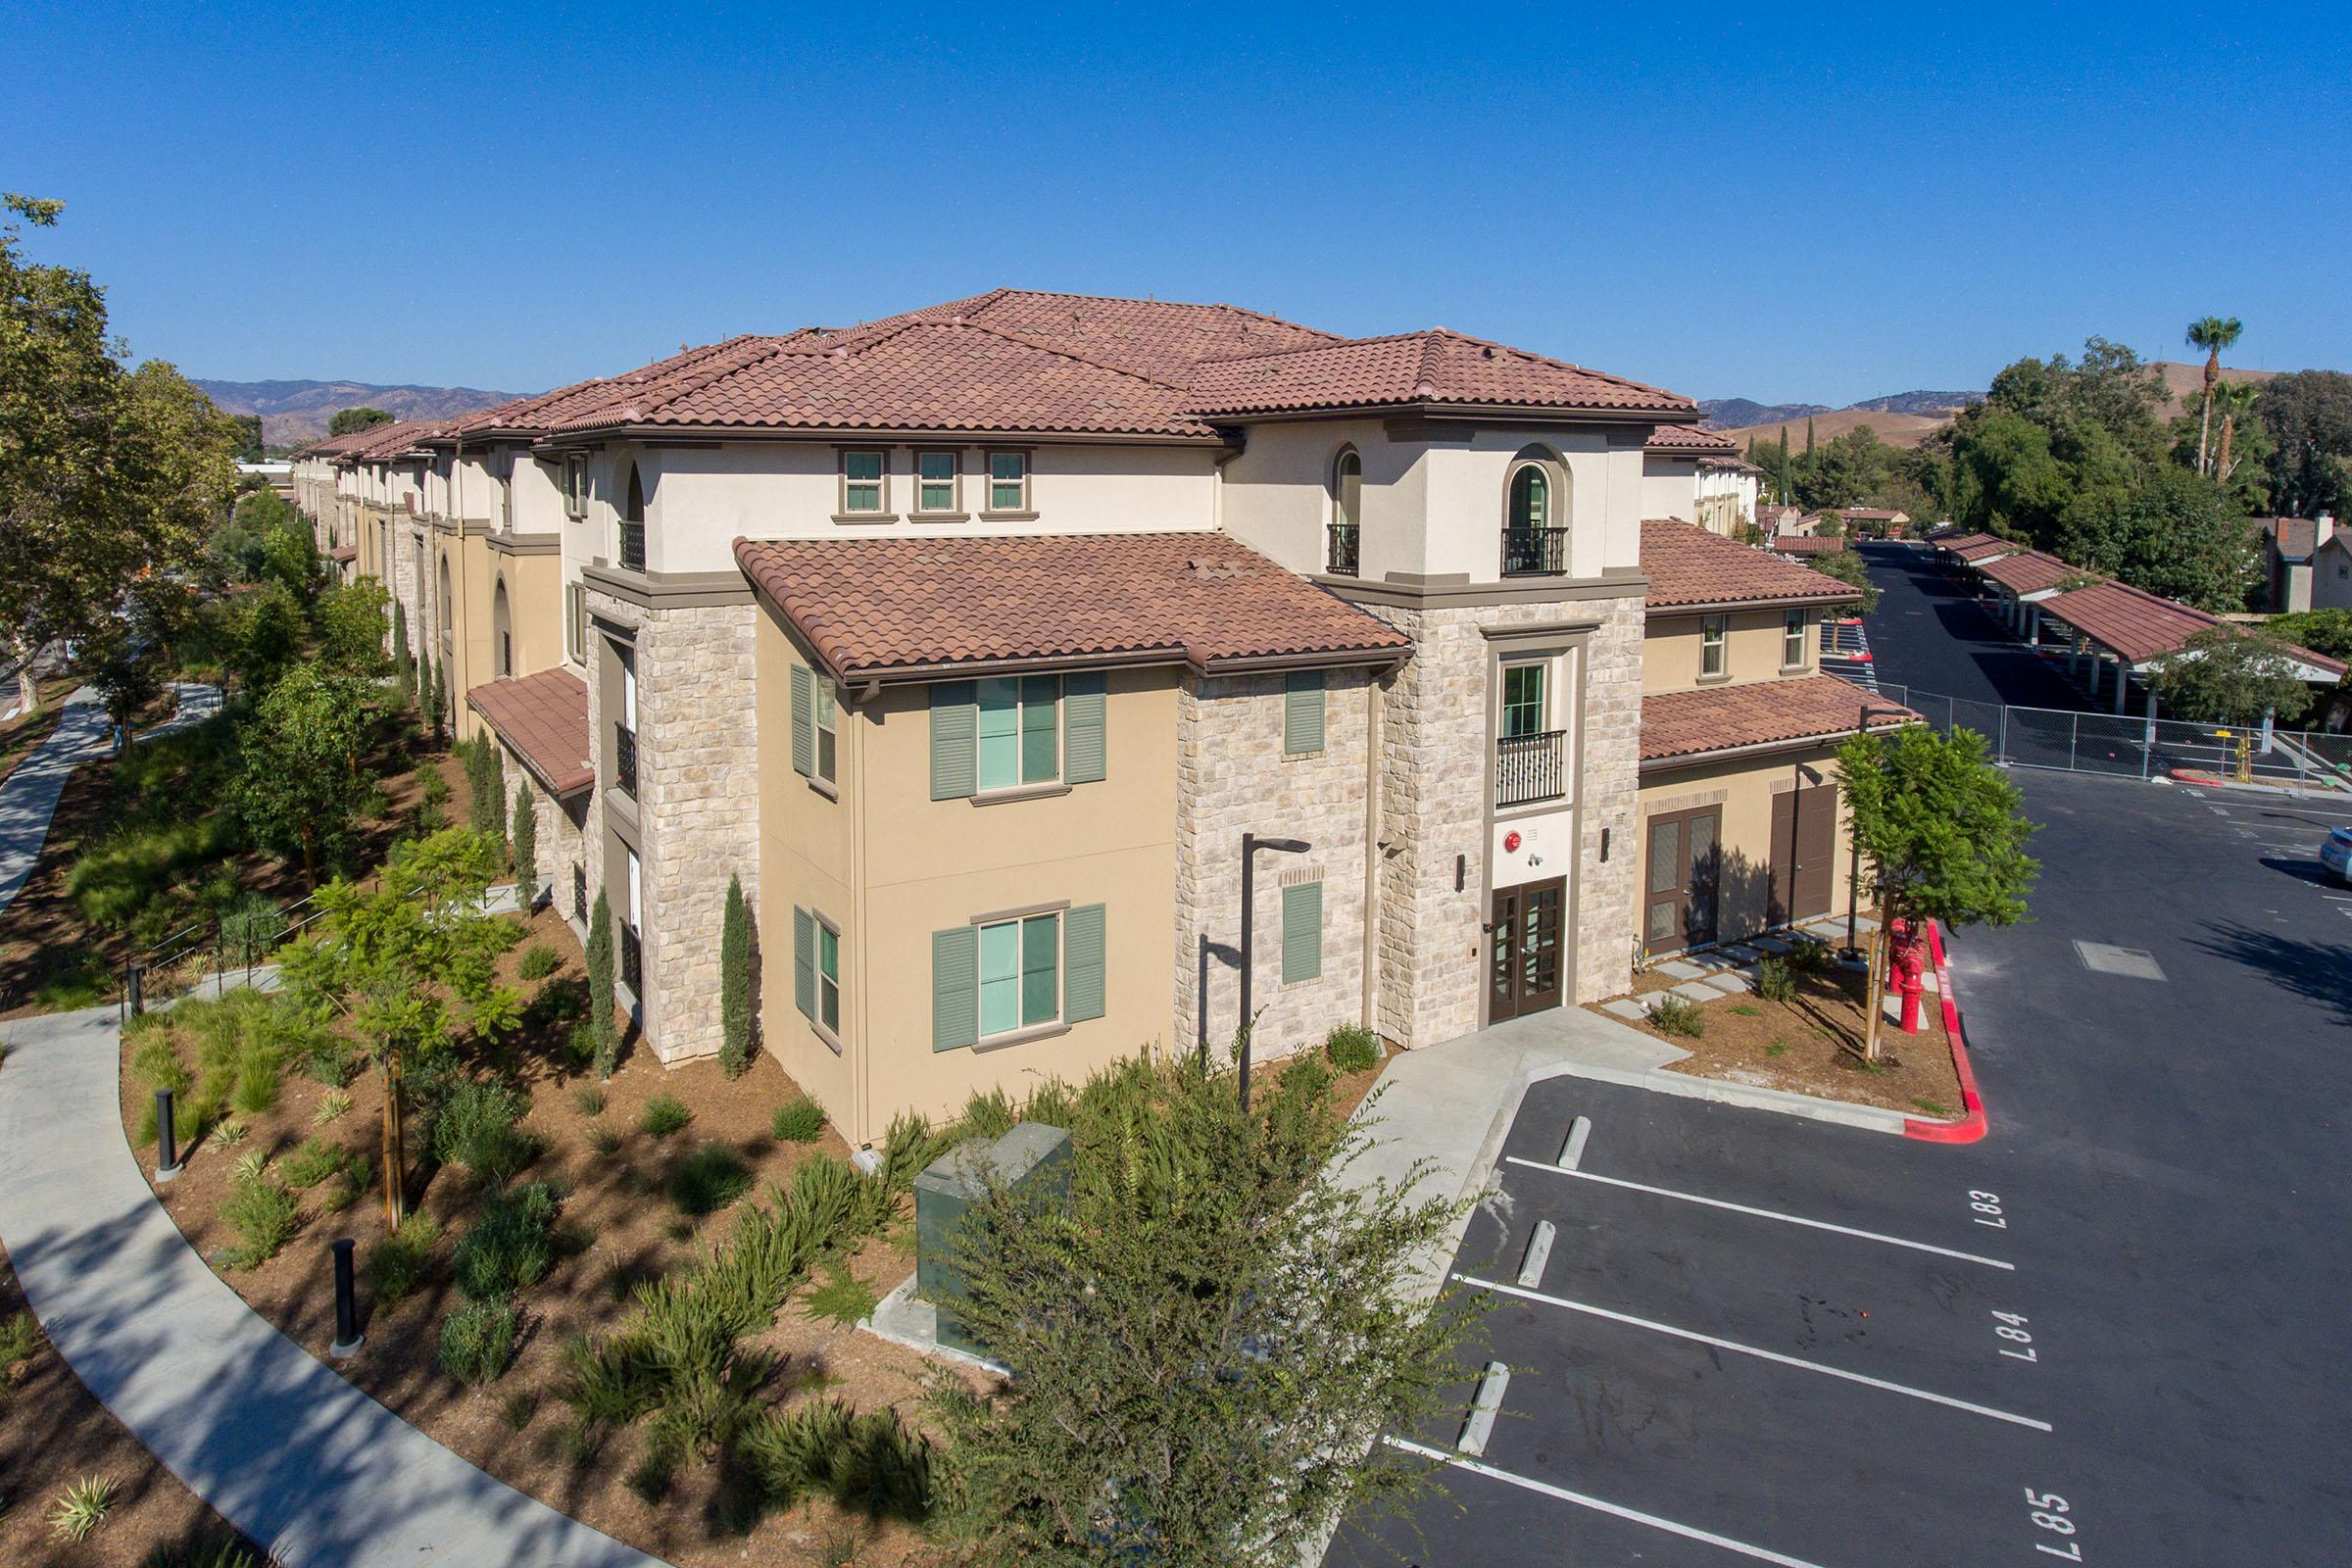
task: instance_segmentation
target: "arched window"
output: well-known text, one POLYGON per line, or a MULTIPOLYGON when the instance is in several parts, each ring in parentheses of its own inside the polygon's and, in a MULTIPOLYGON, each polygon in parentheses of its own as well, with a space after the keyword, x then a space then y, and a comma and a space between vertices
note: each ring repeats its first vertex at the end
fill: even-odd
POLYGON ((498 581, 494 591, 493 615, 494 674, 499 678, 508 678, 514 674, 512 654, 510 608, 506 584, 502 576, 498 581))
POLYGON ((637 466, 630 464, 625 489, 625 500, 619 525, 619 560, 624 569, 643 570, 645 566, 646 495, 637 466))
POLYGON ((438 572, 438 617, 444 655, 448 655, 452 643, 453 625, 451 580, 448 559, 445 555, 440 559, 438 572))
POLYGON ((1343 449, 1334 462, 1332 476, 1333 507, 1327 544, 1327 567, 1333 574, 1352 576, 1360 572, 1362 474, 1360 455, 1351 447, 1343 449))
POLYGON ((1522 454, 1509 472, 1506 488, 1506 511, 1502 534, 1502 568, 1504 575, 1556 574, 1567 570, 1566 475, 1554 458, 1539 450, 1522 454))

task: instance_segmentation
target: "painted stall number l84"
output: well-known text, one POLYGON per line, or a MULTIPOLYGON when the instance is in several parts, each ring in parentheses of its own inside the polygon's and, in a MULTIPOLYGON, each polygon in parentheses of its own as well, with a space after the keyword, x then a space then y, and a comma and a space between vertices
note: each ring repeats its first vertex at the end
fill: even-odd
POLYGON ((1995 1335, 2010 1344, 2000 1349, 1999 1354, 2031 1362, 2037 1362, 2037 1350, 2034 1347, 2033 1336, 2023 1327, 2031 1320, 2024 1315, 1995 1310, 1991 1314, 1996 1320, 1995 1335))
MULTIPOLYGON (((2069 1516, 2070 1506, 2066 1499, 2054 1494, 2038 1494, 2029 1487, 2024 1489, 2032 1522, 2037 1528, 2062 1538, 2074 1538, 2077 1526, 2069 1516)), ((2083 1560, 2080 1541, 2065 1539, 2061 1545, 2039 1541, 2035 1544, 2035 1550, 2078 1563, 2083 1560)))

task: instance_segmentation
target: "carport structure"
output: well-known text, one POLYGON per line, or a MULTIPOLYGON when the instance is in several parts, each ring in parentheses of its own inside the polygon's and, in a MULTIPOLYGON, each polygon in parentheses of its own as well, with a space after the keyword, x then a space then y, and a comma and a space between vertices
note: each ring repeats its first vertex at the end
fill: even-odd
POLYGON ((1999 601, 1996 612, 2010 630, 2035 647, 2040 644, 2041 604, 2059 595, 2070 582, 2078 585, 2098 575, 2078 569, 2056 556, 2029 548, 2015 553, 1986 558, 1977 568, 1982 579, 1999 601))
MULTIPOLYGON (((2047 597, 2034 607, 2040 620, 2054 622, 2070 632, 2069 674, 2081 678, 2087 660, 2087 685, 2094 703, 2110 688, 2114 712, 2124 713, 2131 678, 2139 675, 2143 684, 2156 660, 2183 651, 2196 635, 2223 623, 2218 616, 2120 582, 2104 581, 2047 597)), ((2298 676, 2309 682, 2332 685, 2344 676, 2346 664, 2288 644, 2298 676)), ((2156 717, 2156 696, 2150 687, 2145 696, 2146 717, 2156 717)))
POLYGON ((1946 565, 1973 565, 2024 548, 1991 534, 1980 531, 1940 530, 1928 536, 1928 540, 1936 549, 1939 563, 1946 565))

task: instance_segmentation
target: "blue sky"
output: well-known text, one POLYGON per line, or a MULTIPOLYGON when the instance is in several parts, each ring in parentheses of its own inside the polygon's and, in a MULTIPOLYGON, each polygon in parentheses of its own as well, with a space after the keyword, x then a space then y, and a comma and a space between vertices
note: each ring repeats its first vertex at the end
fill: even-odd
POLYGON ((2344 7, 1745 8, 1571 6, 1503 13, 1426 5, 1248 16, 1245 7, 1105 13, 699 6, 672 21, 644 6, 138 9, 19 0, 8 13, 0 187, 67 200, 65 224, 29 249, 93 270, 133 352, 223 378, 340 377, 528 390, 623 368, 724 333, 850 321, 1003 284, 1230 301, 1355 334, 1444 323, 1692 393, 1838 403, 1917 387, 1979 387, 2009 359, 2075 347, 2092 331, 2176 359, 2184 322, 2210 311, 2247 321, 2236 364, 2352 368, 2352 122, 2343 69, 2352 38, 2344 7))

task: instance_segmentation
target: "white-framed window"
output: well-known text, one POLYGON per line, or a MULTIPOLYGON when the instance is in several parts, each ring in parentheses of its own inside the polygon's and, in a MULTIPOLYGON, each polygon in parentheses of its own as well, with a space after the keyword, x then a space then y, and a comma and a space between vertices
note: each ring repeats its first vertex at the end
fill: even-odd
POLYGON ((584 600, 584 585, 576 581, 565 584, 564 591, 566 652, 573 661, 585 662, 585 633, 586 619, 584 600))
POLYGON ((978 1033, 981 1040, 1060 1021, 1061 916, 1056 911, 987 923, 978 926, 978 1033))
POLYGON ((841 1023, 840 981, 840 931, 821 914, 816 916, 815 990, 816 1020, 825 1030, 838 1036, 841 1023))
POLYGON ((989 473, 988 510, 998 513, 1017 513, 1030 511, 1029 459, 1027 453, 1016 451, 993 451, 988 454, 989 473))
POLYGON ((983 793, 1026 785, 1054 783, 1060 778, 1060 677, 1056 676, 988 677, 977 682, 977 787, 983 793))
POLYGON ((1702 616, 1701 625, 1701 678, 1713 678, 1725 675, 1728 669, 1728 617, 1721 614, 1702 616))
POLYGON ((1502 667, 1502 705, 1499 728, 1500 738, 1507 740, 1538 735, 1546 731, 1548 660, 1530 659, 1506 662, 1502 667))
POLYGON ((1782 663, 1785 668, 1800 667, 1806 662, 1807 651, 1806 643, 1809 620, 1808 612, 1802 609, 1790 609, 1785 612, 1783 636, 1784 640, 1782 663))
POLYGON ((583 455, 565 459, 563 466, 562 484, 565 512, 568 518, 579 519, 585 517, 588 505, 587 462, 583 455))
POLYGON ((845 514, 880 514, 886 512, 887 482, 886 478, 887 453, 878 449, 855 449, 842 452, 842 510, 845 514))
POLYGON ((837 703, 835 686, 830 678, 819 675, 813 681, 812 718, 814 746, 813 764, 816 776, 828 783, 837 783, 838 735, 837 730, 837 703))
POLYGON ((917 483, 917 511, 924 514, 953 514, 959 510, 959 456, 955 450, 923 450, 916 454, 917 483))

